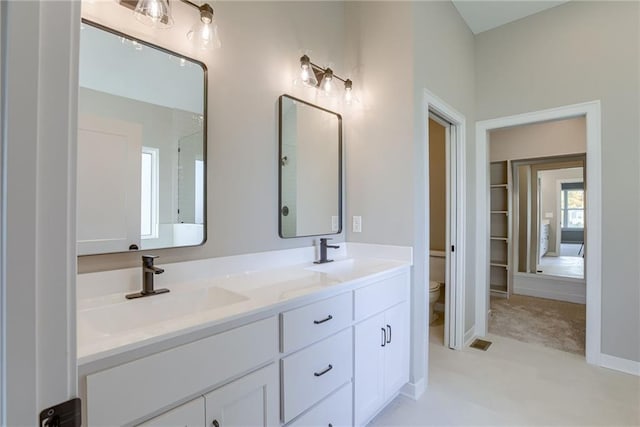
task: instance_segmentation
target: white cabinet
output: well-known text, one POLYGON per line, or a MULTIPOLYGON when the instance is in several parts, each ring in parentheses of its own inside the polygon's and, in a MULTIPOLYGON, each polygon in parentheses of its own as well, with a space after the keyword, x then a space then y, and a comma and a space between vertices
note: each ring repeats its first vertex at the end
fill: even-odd
POLYGON ((389 308, 385 313, 385 326, 387 330, 387 339, 383 352, 385 357, 384 366, 384 372, 385 400, 389 399, 396 393, 409 381, 409 307, 407 302, 389 308))
POLYGON ((205 419, 205 414, 204 397, 199 397, 182 405, 139 425, 141 427, 175 427, 179 426, 190 427, 204 427, 205 419))
POLYGON ((356 426, 364 425, 409 381, 409 308, 408 304, 409 280, 408 275, 404 274, 355 291, 356 318, 359 311, 363 315, 369 315, 373 309, 384 310, 356 324, 354 328, 354 420, 356 426))
POLYGON ((272 364, 219 388, 205 396, 206 408, 206 419, 205 426, 214 427, 255 427, 259 426, 263 427, 279 425, 278 409, 278 390, 279 386, 277 366, 272 364))
POLYGON ((348 383, 310 410, 288 425, 288 427, 302 427, 321 426, 344 427, 352 426, 352 384, 348 383))
POLYGON ((278 372, 276 364, 271 364, 219 388, 205 395, 192 400, 139 425, 141 427, 217 427, 221 426, 228 427, 263 427, 279 425, 278 414, 278 372))
POLYGON ((384 363, 385 355, 382 347, 384 338, 383 330, 385 323, 385 314, 382 313, 360 323, 355 326, 355 346, 354 380, 355 386, 354 401, 356 425, 361 425, 366 421, 369 415, 374 413, 385 403, 384 390, 384 363))
POLYGON ((282 396, 283 419, 286 424, 307 409, 352 379, 352 351, 353 341, 351 328, 348 328, 322 341, 286 357, 281 360, 283 389, 282 396))

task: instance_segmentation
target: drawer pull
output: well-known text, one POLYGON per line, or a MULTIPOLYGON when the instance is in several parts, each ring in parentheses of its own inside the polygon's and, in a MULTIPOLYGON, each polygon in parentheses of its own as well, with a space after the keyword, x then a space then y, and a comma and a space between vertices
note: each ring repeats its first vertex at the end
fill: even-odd
POLYGON ((212 423, 212 426, 215 427, 220 427, 219 423, 218 421, 214 419, 212 423))
POLYGON ((333 367, 330 363, 327 368, 324 370, 320 372, 316 372, 315 371, 314 376, 319 377, 323 375, 332 370, 333 367))
POLYGON ((327 317, 321 320, 314 320, 314 324, 319 325, 317 324, 321 324, 333 319, 332 315, 328 315, 327 317))
POLYGON ((392 336, 391 331, 391 327, 388 323, 386 326, 388 330, 388 337, 386 342, 387 344, 391 343, 391 338, 392 336))
POLYGON ((385 328, 381 328, 382 336, 382 342, 381 347, 383 347, 385 346, 387 341, 386 338, 386 330, 385 328))

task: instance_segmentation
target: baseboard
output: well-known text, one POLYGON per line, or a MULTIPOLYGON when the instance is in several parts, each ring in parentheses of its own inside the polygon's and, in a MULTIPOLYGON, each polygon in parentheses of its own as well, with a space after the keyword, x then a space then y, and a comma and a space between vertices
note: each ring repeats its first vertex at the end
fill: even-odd
POLYGON ((415 383, 408 383, 404 385, 400 391, 400 394, 404 396, 414 400, 418 400, 424 393, 426 388, 424 378, 415 383))
POLYGON ((465 332, 464 337, 464 347, 467 347, 472 341, 475 337, 475 326, 472 326, 469 330, 465 332))
POLYGON ((619 371, 637 376, 640 376, 640 362, 634 361, 627 359, 617 357, 601 353, 599 359, 599 366, 619 371))
POLYGON ((537 274, 519 273, 514 275, 513 282, 513 293, 516 294, 564 301, 581 304, 586 304, 586 287, 583 279, 566 278, 537 274))

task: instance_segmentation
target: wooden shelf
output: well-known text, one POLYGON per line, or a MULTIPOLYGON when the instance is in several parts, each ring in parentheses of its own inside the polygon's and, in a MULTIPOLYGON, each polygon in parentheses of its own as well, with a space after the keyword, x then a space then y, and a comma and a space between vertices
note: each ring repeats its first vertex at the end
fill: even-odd
POLYGON ((503 241, 507 243, 508 242, 508 238, 507 237, 491 236, 490 239, 493 240, 498 240, 503 241))
POLYGON ((499 267, 507 269, 508 267, 508 265, 500 262, 490 262, 490 266, 493 267, 499 267))
POLYGON ((506 189, 508 188, 508 184, 493 184, 489 186, 491 187, 489 188, 494 189, 498 189, 503 188, 501 189, 506 189))
POLYGON ((494 211, 491 211, 491 214, 501 214, 508 215, 508 211, 498 210, 494 211))

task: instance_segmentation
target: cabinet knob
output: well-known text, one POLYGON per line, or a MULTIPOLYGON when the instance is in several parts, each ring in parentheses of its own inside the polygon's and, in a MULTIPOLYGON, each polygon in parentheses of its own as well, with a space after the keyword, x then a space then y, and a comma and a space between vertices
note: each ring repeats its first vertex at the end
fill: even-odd
POLYGON ((218 421, 214 419, 212 423, 212 426, 215 427, 220 427, 219 423, 218 421))

